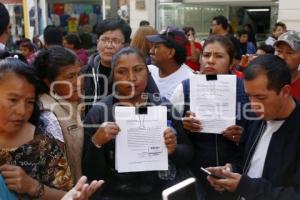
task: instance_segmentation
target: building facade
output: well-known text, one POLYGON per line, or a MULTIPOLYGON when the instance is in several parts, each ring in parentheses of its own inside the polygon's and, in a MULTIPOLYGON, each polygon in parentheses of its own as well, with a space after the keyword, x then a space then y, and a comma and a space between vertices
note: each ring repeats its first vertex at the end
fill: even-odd
POLYGON ((199 38, 206 37, 209 33, 210 24, 213 17, 217 15, 224 15, 229 19, 234 31, 240 30, 243 24, 248 23, 252 24, 256 31, 258 39, 262 40, 269 34, 272 27, 277 21, 281 21, 287 24, 288 29, 300 31, 300 0, 197 0, 63 0, 2 0, 9 10, 11 14, 11 19, 13 26, 13 35, 15 40, 23 36, 30 38, 35 35, 40 35, 44 27, 49 24, 59 25, 65 33, 74 32, 81 34, 91 33, 94 25, 105 18, 121 18, 127 20, 133 29, 133 34, 139 26, 140 20, 148 20, 150 24, 160 30, 164 29, 167 26, 193 26, 199 38))
POLYGON ((145 9, 143 10, 137 9, 136 3, 141 1, 139 0, 132 0, 130 7, 131 12, 130 16, 130 20, 133 30, 137 30, 139 21, 144 19, 148 21, 159 30, 166 28, 166 26, 175 26, 179 27, 186 26, 193 26, 195 29, 199 38, 206 37, 209 33, 211 19, 217 15, 223 15, 228 18, 235 32, 242 28, 243 24, 248 23, 252 25, 257 33, 258 40, 264 40, 270 33, 273 26, 277 21, 281 21, 287 24, 288 29, 300 31, 300 1, 296 0, 215 0, 145 0, 145 9))

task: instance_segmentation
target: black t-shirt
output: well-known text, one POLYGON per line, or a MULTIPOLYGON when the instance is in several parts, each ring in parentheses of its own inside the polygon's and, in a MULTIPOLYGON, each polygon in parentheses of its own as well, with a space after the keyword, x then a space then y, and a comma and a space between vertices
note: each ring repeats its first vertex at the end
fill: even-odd
POLYGON ((111 72, 111 68, 109 65, 108 67, 103 65, 100 63, 98 70, 100 71, 97 71, 101 74, 106 75, 104 76, 109 77, 111 72))
POLYGON ((104 96, 102 97, 109 95, 111 92, 111 88, 109 86, 109 79, 111 72, 112 71, 110 66, 105 66, 100 63, 98 69, 96 70, 96 74, 98 74, 101 76, 98 76, 98 93, 97 91, 98 96, 104 96))
POLYGON ((242 55, 248 54, 247 53, 247 43, 240 43, 240 49, 242 53, 242 55))

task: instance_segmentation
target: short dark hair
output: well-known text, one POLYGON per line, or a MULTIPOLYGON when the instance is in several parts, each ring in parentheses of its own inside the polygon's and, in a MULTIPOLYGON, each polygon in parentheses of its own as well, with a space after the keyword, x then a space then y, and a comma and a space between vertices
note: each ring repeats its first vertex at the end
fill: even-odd
POLYGON ((195 29, 191 26, 186 26, 182 28, 186 35, 189 31, 192 31, 194 35, 195 33, 195 29))
POLYGON ((146 20, 141 20, 139 24, 139 26, 149 26, 150 24, 150 22, 146 20))
POLYGON ((187 55, 185 47, 182 45, 173 40, 166 38, 166 42, 163 42, 162 44, 169 48, 174 48, 175 52, 174 57, 175 62, 179 65, 182 65, 186 60, 187 55))
POLYGON ((125 43, 130 43, 131 29, 131 28, 128 24, 128 23, 121 19, 106 19, 97 24, 95 28, 95 32, 98 36, 99 37, 103 34, 108 31, 112 31, 117 30, 119 29, 122 33, 125 39, 125 43))
POLYGON ((227 18, 221 15, 217 16, 216 15, 213 19, 214 22, 215 20, 217 24, 220 25, 221 24, 224 30, 227 30, 228 25, 228 21, 227 18))
POLYGON ((27 48, 30 52, 34 52, 34 45, 29 41, 25 41, 20 43, 19 47, 27 48))
POLYGON ((39 121, 40 111, 38 103, 38 99, 40 90, 39 89, 38 84, 33 68, 32 68, 27 64, 16 58, 15 58, 10 57, 3 60, 0 60, 0 80, 6 75, 4 74, 13 73, 21 77, 25 78, 27 82, 34 86, 35 90, 35 100, 33 112, 29 120, 29 122, 37 126, 39 125, 39 121))
POLYGON ((59 74, 60 70, 64 67, 74 64, 78 62, 78 60, 76 56, 73 51, 67 49, 59 46, 56 46, 52 47, 48 48, 50 49, 45 49, 39 52, 33 64, 33 66, 36 72, 36 75, 40 81, 40 85, 42 90, 42 93, 46 93, 49 91, 49 87, 42 81, 46 79, 50 82, 50 83, 55 80, 55 79, 59 74))
POLYGON ((9 25, 10 21, 10 19, 8 11, 4 5, 5 4, 0 3, 0 35, 2 35, 5 31, 9 25))
POLYGON ((248 35, 248 32, 246 30, 242 29, 243 30, 238 31, 238 36, 241 37, 243 35, 248 35))
POLYGON ((232 63, 236 53, 236 50, 234 45, 230 39, 228 37, 220 35, 210 35, 206 40, 203 46, 203 50, 208 44, 214 43, 216 42, 220 44, 225 48, 228 55, 229 55, 230 63, 232 63))
POLYGON ((64 40, 66 40, 69 44, 73 44, 74 45, 74 49, 80 49, 81 47, 81 41, 78 35, 76 34, 69 33, 71 34, 67 34, 64 38, 64 40))
POLYGON ((26 42, 30 42, 32 41, 28 38, 21 38, 21 39, 16 41, 15 44, 18 46, 20 46, 21 43, 26 42))
POLYGON ((247 27, 251 30, 249 31, 253 31, 253 28, 251 24, 250 23, 246 23, 245 25, 244 23, 244 28, 247 27))
POLYGON ((279 22, 275 23, 274 27, 275 29, 279 26, 281 26, 285 31, 287 29, 286 24, 282 22, 279 22))
POLYGON ((261 44, 257 49, 257 50, 260 49, 267 53, 268 54, 274 54, 275 50, 273 46, 265 44, 266 43, 261 44))
POLYGON ((43 35, 44 33, 44 40, 45 44, 50 45, 57 45, 62 46, 63 36, 63 34, 59 28, 59 27, 52 25, 48 25, 44 30, 43 35))
POLYGON ((279 93, 284 86, 287 85, 291 84, 291 75, 287 64, 284 60, 277 56, 268 54, 267 55, 263 55, 258 57, 251 61, 247 68, 243 71, 244 75, 245 81, 249 81, 253 80, 257 77, 262 74, 266 74, 268 81, 267 87, 269 90, 273 90, 279 93))

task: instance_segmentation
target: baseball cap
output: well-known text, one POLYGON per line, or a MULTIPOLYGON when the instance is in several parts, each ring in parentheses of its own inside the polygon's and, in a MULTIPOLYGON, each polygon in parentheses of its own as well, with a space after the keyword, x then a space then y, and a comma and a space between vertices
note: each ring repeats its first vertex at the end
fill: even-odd
POLYGON ((183 31, 183 30, 173 27, 168 27, 160 33, 156 35, 150 35, 145 37, 151 42, 154 43, 161 43, 170 42, 175 43, 180 45, 185 46, 185 45, 188 41, 184 32, 183 31))
POLYGON ((286 32, 279 36, 278 40, 274 43, 274 46, 278 45, 279 43, 283 42, 289 45, 292 49, 296 51, 300 51, 300 32, 293 31, 289 31, 287 32, 286 32))

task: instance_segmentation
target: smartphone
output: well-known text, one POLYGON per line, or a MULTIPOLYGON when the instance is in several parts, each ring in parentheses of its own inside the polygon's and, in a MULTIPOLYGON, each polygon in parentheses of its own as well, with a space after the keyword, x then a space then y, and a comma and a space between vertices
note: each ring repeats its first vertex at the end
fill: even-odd
POLYGON ((212 177, 216 179, 223 179, 225 178, 218 175, 214 174, 206 169, 202 167, 200 169, 207 175, 212 177))
POLYGON ((162 191, 162 199, 165 200, 195 200, 199 199, 198 196, 196 186, 196 179, 192 177, 191 177, 168 188, 162 191))

